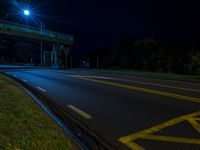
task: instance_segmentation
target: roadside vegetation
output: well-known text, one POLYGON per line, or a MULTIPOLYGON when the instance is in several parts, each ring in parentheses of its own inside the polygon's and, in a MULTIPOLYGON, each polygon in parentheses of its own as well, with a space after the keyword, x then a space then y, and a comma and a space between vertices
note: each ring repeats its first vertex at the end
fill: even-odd
MULTIPOLYGON (((191 75, 197 76, 200 75, 200 49, 198 45, 195 48, 195 46, 180 44, 170 44, 161 40, 152 38, 141 39, 129 37, 125 37, 118 42, 113 48, 99 48, 89 51, 78 52, 72 49, 69 57, 74 57, 67 59, 68 63, 68 67, 80 68, 95 68, 108 69, 113 68, 117 70, 129 70, 143 72, 152 72, 172 74, 191 75)), ((30 41, 16 40, 7 38, 9 39, 0 39, 0 54, 1 52, 0 61, 1 64, 26 64, 38 66, 40 62, 39 51, 39 43, 30 41)), ((66 66, 65 61, 64 52, 60 52, 58 55, 58 61, 61 66, 66 66)), ((45 49, 52 50, 48 45, 44 45, 45 49)), ((45 65, 50 66, 52 62, 49 61, 45 65)), ((51 58, 48 55, 48 61, 51 58)))
POLYGON ((43 112, 25 92, 17 86, 17 84, 11 79, 1 74, 0 75, 0 149, 11 150, 70 150, 75 149, 74 147, 67 138, 59 127, 43 112))
POLYGON ((151 38, 147 39, 136 39, 128 37, 121 40, 115 47, 116 48, 104 49, 105 48, 97 49, 90 53, 90 57, 91 67, 95 68, 97 61, 97 55, 98 59, 99 68, 114 68, 118 70, 122 69, 127 70, 133 70, 147 72, 155 72, 173 74, 196 75, 200 75, 200 53, 199 48, 193 48, 189 46, 170 46, 164 42, 162 42, 159 40, 151 38))

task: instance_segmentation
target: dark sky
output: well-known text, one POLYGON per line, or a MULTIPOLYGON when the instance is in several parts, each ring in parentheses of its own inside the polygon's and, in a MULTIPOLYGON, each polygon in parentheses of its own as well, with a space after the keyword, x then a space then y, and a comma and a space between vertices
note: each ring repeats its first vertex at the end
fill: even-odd
MULTIPOLYGON (((130 36, 138 38, 149 37, 153 37, 163 39, 169 41, 170 43, 183 44, 187 43, 190 45, 198 45, 200 32, 200 14, 199 3, 190 1, 185 2, 180 0, 47 0, 36 0, 33 4, 30 0, 30 5, 40 18, 45 24, 46 28, 60 32, 73 34, 75 37, 75 44, 74 49, 80 51, 87 51, 95 48, 112 47, 122 38, 125 36, 130 36)), ((9 0, 1 0, 2 2, 9 0)))

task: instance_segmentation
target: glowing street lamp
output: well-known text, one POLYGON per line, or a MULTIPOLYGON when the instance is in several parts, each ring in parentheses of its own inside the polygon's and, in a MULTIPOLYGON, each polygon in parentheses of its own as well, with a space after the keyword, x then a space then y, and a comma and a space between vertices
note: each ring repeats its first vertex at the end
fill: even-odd
POLYGON ((30 11, 26 9, 25 11, 24 9, 24 14, 25 16, 29 16, 30 15, 30 11))

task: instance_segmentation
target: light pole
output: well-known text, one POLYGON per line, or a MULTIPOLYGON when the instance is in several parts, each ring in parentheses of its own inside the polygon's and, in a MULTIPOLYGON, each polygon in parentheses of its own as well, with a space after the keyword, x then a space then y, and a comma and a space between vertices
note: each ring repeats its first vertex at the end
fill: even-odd
MULTIPOLYGON (((40 54, 41 66, 43 66, 43 43, 41 39, 40 44, 40 54)), ((40 30, 42 33, 43 29, 43 25, 41 21, 39 19, 40 25, 40 30)))
MULTIPOLYGON (((43 43, 41 39, 40 44, 40 63, 42 67, 43 65, 43 43)), ((23 12, 25 16, 30 16, 30 11, 28 9, 24 9, 23 12)), ((42 33, 43 29, 43 25, 41 21, 39 20, 40 26, 40 30, 42 33)))

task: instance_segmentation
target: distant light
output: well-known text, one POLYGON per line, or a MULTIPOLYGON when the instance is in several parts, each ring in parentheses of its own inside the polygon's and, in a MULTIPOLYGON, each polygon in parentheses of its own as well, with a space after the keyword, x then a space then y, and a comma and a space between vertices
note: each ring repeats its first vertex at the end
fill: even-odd
POLYGON ((24 15, 29 16, 30 15, 30 11, 28 10, 24 10, 24 15))

